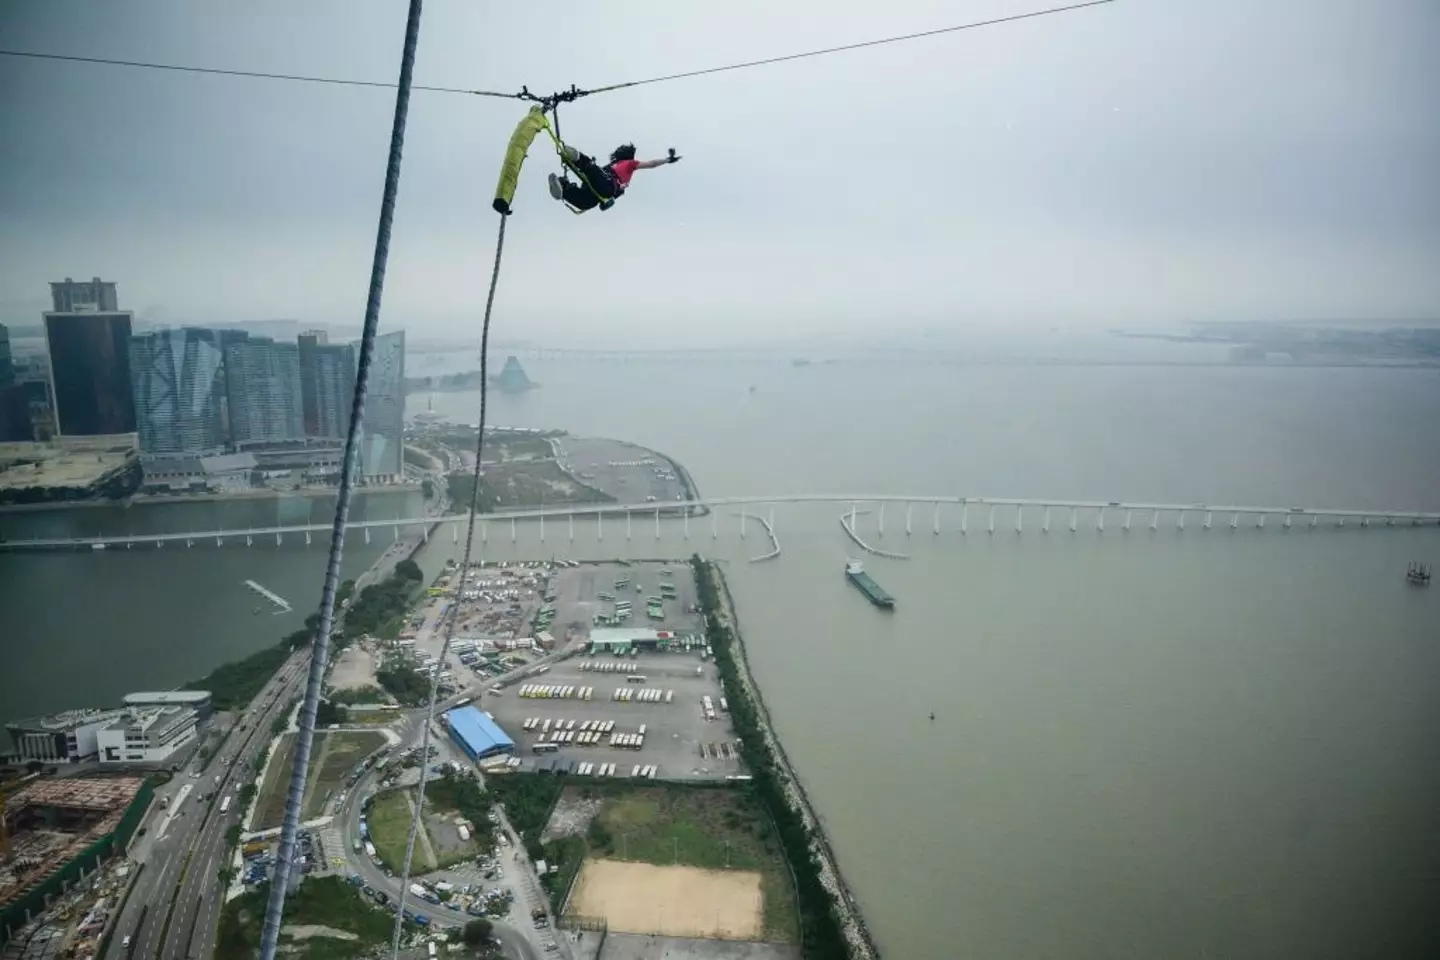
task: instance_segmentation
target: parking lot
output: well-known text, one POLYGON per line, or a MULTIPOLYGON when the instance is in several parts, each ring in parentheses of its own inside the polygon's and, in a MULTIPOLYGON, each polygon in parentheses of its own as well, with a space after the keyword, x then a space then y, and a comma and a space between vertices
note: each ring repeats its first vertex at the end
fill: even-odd
POLYGON ((485 707, 515 741, 526 771, 548 766, 554 761, 615 765, 615 777, 629 777, 636 766, 656 765, 656 778, 713 780, 743 773, 714 662, 703 654, 692 573, 685 563, 596 564, 555 570, 550 586, 557 612, 556 623, 595 638, 635 637, 625 653, 599 652, 554 663, 545 671, 512 684, 501 696, 485 696, 485 707), (562 724, 573 737, 552 752, 535 753, 546 719, 554 732, 562 724), (643 611, 647 597, 661 594, 660 583, 673 584, 674 597, 663 600, 663 620, 650 620, 643 611), (551 698, 521 696, 530 684, 574 688, 569 697, 551 698), (617 602, 628 599, 642 608, 627 621, 596 624, 595 617, 613 618, 617 602), (595 744, 578 743, 585 723, 614 723, 595 744), (675 635, 664 639, 673 646, 669 653, 652 650, 655 632, 687 636, 695 646, 685 650, 675 635), (644 741, 639 749, 611 744, 610 734, 638 734, 644 726, 644 741), (643 702, 638 695, 641 690, 662 691, 657 702, 643 702), (706 719, 704 698, 709 697, 714 719, 706 719), (528 719, 539 721, 532 730, 524 729, 528 719), (583 688, 591 688, 589 700, 581 698, 583 688), (630 699, 616 700, 617 691, 623 691, 630 699))
POLYGON ((487 698, 487 708, 517 744, 516 754, 526 760, 522 770, 534 769, 536 763, 553 759, 616 764, 615 777, 629 777, 634 766, 657 765, 656 778, 717 780, 744 772, 733 748, 735 739, 727 713, 718 706, 721 695, 716 666, 692 653, 645 653, 622 659, 626 672, 602 673, 579 669, 580 664, 616 662, 612 657, 566 661, 533 682, 580 688, 593 687, 593 699, 538 699, 519 696, 520 685, 512 688, 502 697, 487 698), (643 746, 639 749, 611 746, 608 733, 598 743, 584 746, 572 740, 551 753, 535 754, 532 747, 540 741, 540 729, 523 730, 528 718, 551 721, 550 731, 561 721, 574 733, 587 721, 614 721, 612 733, 636 734, 645 727, 643 746), (634 692, 644 687, 675 692, 670 703, 617 702, 611 698, 617 688, 634 692), (709 695, 715 705, 715 721, 706 720, 702 697, 709 695), (626 683, 627 675, 644 675, 646 683, 626 683))

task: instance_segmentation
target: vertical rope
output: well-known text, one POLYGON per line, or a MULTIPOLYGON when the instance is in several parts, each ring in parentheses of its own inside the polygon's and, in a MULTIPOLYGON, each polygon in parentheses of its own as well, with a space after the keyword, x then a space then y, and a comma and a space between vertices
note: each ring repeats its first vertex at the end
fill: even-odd
POLYGON ((352 405, 320 609, 321 618, 317 634, 313 640, 311 665, 299 717, 299 726, 276 867, 262 930, 260 954, 262 960, 273 960, 276 952, 286 894, 289 884, 309 760, 313 743, 317 704, 327 662, 349 509, 359 450, 365 400, 379 319, 393 218, 400 176, 404 137, 423 0, 410 0, 385 178, 352 405))
POLYGON ((438 661, 431 671, 429 697, 420 748, 421 753, 420 776, 401 878, 392 942, 392 957, 398 957, 403 926, 403 915, 409 890, 414 848, 421 822, 429 762, 430 735, 436 709, 439 673, 443 671, 454 634, 474 544, 474 534, 478 512, 488 389, 488 344, 492 313, 502 258, 507 216, 501 215, 495 255, 483 319, 480 356, 481 368, 480 407, 467 538, 454 596, 444 621, 442 649, 438 661))

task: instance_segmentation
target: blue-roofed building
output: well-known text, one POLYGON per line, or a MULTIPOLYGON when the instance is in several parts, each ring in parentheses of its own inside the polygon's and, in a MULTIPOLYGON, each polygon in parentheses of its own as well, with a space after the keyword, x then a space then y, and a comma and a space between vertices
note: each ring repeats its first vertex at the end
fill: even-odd
POLYGON ((473 761, 502 753, 514 753, 515 742, 485 713, 473 706, 465 706, 448 711, 445 716, 451 736, 473 761))

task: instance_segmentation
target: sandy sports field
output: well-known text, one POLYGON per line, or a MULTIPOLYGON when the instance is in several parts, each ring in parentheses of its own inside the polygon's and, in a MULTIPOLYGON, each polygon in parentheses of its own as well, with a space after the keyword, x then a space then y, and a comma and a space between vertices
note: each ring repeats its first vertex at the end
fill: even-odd
POLYGON ((581 915, 606 918, 611 931, 723 939, 759 939, 762 932, 763 906, 759 871, 727 871, 604 860, 585 861, 568 909, 581 915))

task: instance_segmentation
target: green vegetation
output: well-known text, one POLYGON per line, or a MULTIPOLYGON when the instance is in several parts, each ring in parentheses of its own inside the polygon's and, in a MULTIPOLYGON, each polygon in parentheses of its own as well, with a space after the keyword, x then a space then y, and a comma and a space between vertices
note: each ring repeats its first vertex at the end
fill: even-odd
POLYGON ((274 646, 266 648, 240 660, 221 665, 202 678, 186 685, 186 689, 211 691, 215 710, 227 711, 245 707, 273 676, 296 648, 309 640, 309 634, 302 631, 297 643, 295 633, 274 646))
POLYGON ((286 734, 280 740, 277 751, 269 763, 260 792, 260 797, 251 826, 256 830, 270 829, 281 825, 293 760, 294 734, 286 734))
MULTIPOLYGON (((398 789, 375 794, 366 816, 371 840, 381 861, 398 873, 403 865, 413 813, 409 789, 398 789)), ((412 865, 412 874, 419 875, 435 869, 436 865, 426 852, 428 846, 417 836, 412 865)))
POLYGON ((811 836, 800 813, 792 807, 784 791, 781 772, 764 738, 758 707, 750 699, 740 679, 732 631, 718 619, 721 608, 717 575, 712 566, 696 556, 692 561, 696 581, 699 606, 705 617, 707 639, 712 647, 726 689, 732 724, 742 744, 742 758, 752 773, 751 790, 760 806, 769 813, 777 828, 779 839, 795 879, 803 952, 807 958, 847 958, 850 954, 836 913, 833 897, 821 882, 819 865, 811 848, 811 836))
POLYGON ((302 807, 302 819, 306 820, 321 816, 326 798, 333 792, 342 788, 350 772, 360 760, 387 743, 384 735, 378 732, 366 731, 317 731, 307 774, 307 789, 305 801, 302 807))
POLYGON ((376 677, 382 688, 402 706, 411 707, 422 706, 428 702, 429 692, 429 683, 422 673, 407 666, 397 664, 376 670, 376 677))
POLYGON ((336 704, 345 705, 358 703, 365 704, 384 703, 387 695, 380 688, 373 686, 364 686, 360 687, 350 687, 332 691, 327 698, 336 704))
POLYGON ((316 719, 316 726, 329 726, 333 724, 342 724, 347 722, 348 716, 347 712, 343 706, 334 703, 328 699, 322 699, 317 702, 316 719))
POLYGON ((364 588, 352 602, 345 615, 344 638, 351 639, 367 634, 391 639, 399 633, 405 616, 423 578, 423 574, 413 562, 406 560, 397 565, 394 573, 381 582, 364 588))
POLYGON ((488 920, 482 918, 468 921, 464 926, 460 939, 467 945, 474 947, 486 944, 492 935, 494 925, 488 920))
POLYGON ((606 789, 604 803, 587 830, 590 856, 666 865, 677 864, 712 869, 741 869, 761 872, 764 903, 765 939, 793 943, 797 937, 794 894, 788 869, 768 816, 751 789, 691 787, 651 787, 634 789, 624 786, 606 789))
POLYGON ((493 844, 494 827, 487 818, 492 799, 481 788, 477 779, 470 775, 456 776, 449 773, 426 783, 426 802, 436 811, 452 811, 458 813, 472 824, 471 831, 472 842, 484 849, 489 849, 493 844))
POLYGON ((347 579, 341 583, 337 591, 336 602, 340 604, 344 603, 354 592, 356 584, 355 579, 347 579))
POLYGON ((512 774, 504 777, 493 777, 488 780, 489 792, 494 801, 503 805, 508 820, 525 841, 529 850, 532 843, 538 845, 540 836, 564 786, 563 778, 530 774, 512 774))
POLYGON ((552 910, 559 913, 568 890, 573 883, 590 850, 584 838, 573 835, 568 835, 543 844, 544 860, 556 868, 556 872, 546 874, 541 883, 547 894, 552 910))
MULTIPOLYGON (((613 498, 570 477, 552 460, 530 460, 488 466, 482 480, 478 508, 481 513, 495 512, 499 508, 517 508, 530 506, 613 502, 613 498)), ((451 502, 459 509, 468 509, 473 488, 473 474, 460 472, 447 475, 446 480, 451 502)))
MULTIPOLYGON (((307 770, 306 794, 302 809, 302 819, 311 819, 320 815, 327 795, 342 786, 350 771, 361 758, 378 749, 386 742, 383 734, 371 731, 317 731, 307 770)), ((281 825, 293 763, 294 733, 286 733, 281 738, 278 752, 266 773, 253 823, 256 830, 268 829, 281 825)), ((241 794, 242 804, 249 801, 242 788, 241 794)))
MULTIPOLYGON (((352 934, 353 940, 318 935, 300 940, 281 932, 280 950, 286 957, 307 960, 334 960, 373 954, 378 947, 388 943, 393 927, 393 917, 364 896, 357 888, 334 876, 307 878, 286 901, 282 923, 286 926, 319 925, 352 934)), ((215 960, 251 960, 259 954, 260 933, 270 886, 265 883, 226 904, 222 910, 214 954, 215 960)))

